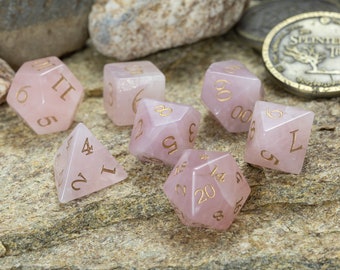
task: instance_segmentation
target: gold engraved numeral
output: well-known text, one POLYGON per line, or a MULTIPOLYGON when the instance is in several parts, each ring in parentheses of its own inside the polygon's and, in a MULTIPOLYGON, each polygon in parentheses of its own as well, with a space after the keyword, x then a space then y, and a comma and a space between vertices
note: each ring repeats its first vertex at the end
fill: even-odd
POLYGON ((150 162, 159 164, 163 164, 163 161, 159 159, 152 157, 148 157, 143 155, 141 158, 142 161, 150 162))
POLYGON ((107 85, 109 86, 109 90, 108 94, 109 98, 108 104, 109 102, 109 106, 113 106, 114 102, 114 95, 113 97, 114 92, 112 83, 111 82, 107 85))
POLYGON ((236 182, 239 183, 241 183, 239 182, 243 180, 243 178, 240 172, 236 172, 236 182))
POLYGON ((178 175, 179 173, 183 172, 186 167, 188 164, 188 163, 189 162, 185 161, 183 162, 179 165, 175 167, 175 171, 174 175, 178 175))
POLYGON ((137 107, 139 102, 142 98, 141 96, 144 91, 144 89, 141 89, 135 96, 132 103, 132 109, 135 114, 137 111, 137 107))
POLYGON ((251 123, 248 136, 249 140, 252 140, 255 134, 255 121, 254 119, 251 123))
POLYGON ((139 65, 128 65, 130 66, 126 66, 124 69, 132 75, 137 75, 145 73, 143 72, 143 68, 139 65))
POLYGON ((178 150, 177 143, 174 136, 169 136, 165 138, 162 142, 162 146, 167 149, 169 149, 168 154, 169 155, 170 155, 177 151, 178 150))
POLYGON ((300 131, 298 130, 300 129, 296 129, 296 130, 289 132, 293 135, 292 142, 290 149, 290 153, 291 153, 298 150, 302 150, 303 146, 302 148, 302 145, 299 146, 294 148, 294 145, 296 141, 296 132, 300 131))
POLYGON ((73 181, 72 181, 71 185, 72 189, 77 191, 81 189, 80 188, 75 186, 76 183, 87 183, 87 179, 83 176, 81 172, 77 175, 82 179, 77 179, 73 181))
POLYGON ((218 167, 216 164, 213 170, 212 170, 210 175, 214 177, 217 180, 215 181, 223 182, 225 181, 225 177, 226 173, 217 173, 217 169, 218 167))
POLYGON ((86 138, 81 152, 84 153, 86 153, 86 155, 92 154, 93 152, 93 147, 94 146, 90 145, 88 138, 86 138))
POLYGON ((186 194, 186 187, 187 186, 178 184, 175 186, 175 190, 177 194, 182 194, 184 197, 186 194))
POLYGON ((266 114, 269 118, 274 119, 278 119, 282 117, 283 117, 283 111, 277 109, 271 110, 268 108, 266 110, 266 114))
POLYGON ((243 196, 238 202, 237 200, 234 210, 234 214, 237 214, 242 207, 243 203, 242 205, 243 198, 243 196))
POLYGON ((55 122, 57 122, 58 121, 56 117, 54 116, 49 116, 47 117, 41 118, 37 120, 37 122, 41 127, 45 127, 51 125, 53 120, 55 122))
POLYGON ((139 119, 137 123, 136 130, 137 130, 135 138, 136 141, 143 133, 143 119, 139 119))
POLYGON ((201 154, 200 157, 201 160, 208 160, 209 158, 210 157, 206 154, 201 154))
POLYGON ((245 109, 241 106, 235 106, 231 113, 231 117, 234 119, 239 119, 242 123, 246 123, 250 121, 253 113, 252 110, 243 110, 245 109))
POLYGON ((73 136, 72 136, 68 139, 66 148, 67 152, 69 148, 72 140, 73 138, 73 136))
POLYGON ((192 143, 194 141, 195 137, 195 131, 191 130, 196 127, 196 124, 195 123, 191 123, 189 129, 189 142, 192 143))
POLYGON ((165 117, 170 115, 173 111, 173 109, 169 107, 167 107, 164 105, 158 105, 154 107, 154 111, 159 113, 160 116, 165 117))
POLYGON ((223 79, 220 79, 215 81, 214 86, 217 91, 216 97, 218 101, 223 102, 230 100, 232 97, 232 93, 230 90, 226 89, 227 85, 232 84, 228 81, 223 79))
POLYGON ((61 94, 60 98, 66 102, 65 97, 71 90, 75 91, 76 90, 71 84, 64 76, 63 74, 59 74, 61 75, 60 79, 51 87, 57 92, 58 92, 58 88, 59 88, 63 86, 64 89, 66 86, 66 90, 61 94))
POLYGON ((105 168, 104 165, 102 167, 101 174, 103 174, 103 172, 108 173, 115 174, 116 172, 116 168, 112 169, 105 168))
POLYGON ((272 154, 266 150, 262 150, 260 154, 263 159, 270 161, 274 161, 274 165, 278 165, 279 164, 279 160, 272 154), (269 153, 269 157, 268 155, 269 153))
POLYGON ((221 221, 224 217, 223 212, 222 210, 218 210, 220 211, 216 211, 213 215, 213 219, 214 217, 217 221, 221 221))
POLYGON ((227 73, 232 74, 236 73, 234 72, 243 68, 242 67, 238 65, 232 65, 234 66, 229 66, 224 68, 224 72, 227 73))
POLYGON ((28 97, 28 93, 25 89, 30 87, 32 86, 27 85, 22 87, 17 91, 16 96, 16 100, 20 103, 25 103, 27 101, 28 97))
POLYGON ((213 185, 209 184, 207 185, 205 185, 204 188, 200 188, 195 190, 194 195, 195 197, 197 194, 201 194, 199 196, 198 204, 200 204, 206 201, 215 197, 216 193, 214 188, 213 185))
POLYGON ((38 71, 54 66, 55 66, 55 64, 49 61, 51 60, 47 58, 43 58, 45 59, 40 59, 33 62, 32 65, 33 68, 38 71))

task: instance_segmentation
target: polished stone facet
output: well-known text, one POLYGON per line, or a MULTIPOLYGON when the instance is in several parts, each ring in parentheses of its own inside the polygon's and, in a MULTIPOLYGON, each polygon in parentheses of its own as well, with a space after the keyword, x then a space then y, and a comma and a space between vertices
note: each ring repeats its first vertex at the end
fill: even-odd
POLYGON ((243 132, 248 131, 255 101, 263 99, 264 93, 261 81, 253 74, 241 63, 235 60, 212 63, 206 72, 203 85, 201 96, 202 101, 228 132, 243 132))
POLYGON ((65 130, 69 128, 72 123, 78 106, 82 99, 84 90, 82 86, 65 64, 61 60, 56 57, 48 57, 24 63, 17 72, 12 82, 7 98, 8 103, 27 123, 37 134, 46 134, 65 130))
POLYGON ((125 179, 127 175, 123 168, 109 152, 106 147, 101 144, 84 124, 80 123, 75 128, 70 135, 66 138, 56 154, 54 165, 55 179, 60 202, 65 203, 75 199, 79 198, 107 187, 125 179))
POLYGON ((312 127, 314 116, 313 112, 294 107, 262 101, 258 101, 255 106, 246 144, 245 161, 252 164, 291 173, 297 174, 301 172, 312 127))
POLYGON ((198 131, 201 116, 199 112, 190 106, 179 104, 154 100, 145 98, 140 101, 133 126, 129 148, 130 152, 141 160, 161 162, 171 165, 175 164, 185 149, 193 148, 198 131))
POLYGON ((246 179, 241 172, 235 160, 229 153, 223 152, 199 150, 187 149, 183 154, 173 169, 164 185, 164 191, 182 222, 186 225, 191 226, 205 227, 224 230, 229 227, 247 199, 250 193, 250 188, 246 179))
POLYGON ((104 68, 104 90, 103 94, 104 100, 104 107, 110 119, 117 125, 132 125, 135 117, 138 103, 141 99, 146 97, 158 100, 165 100, 165 76, 155 65, 148 61, 137 61, 135 62, 129 62, 106 64, 104 68))

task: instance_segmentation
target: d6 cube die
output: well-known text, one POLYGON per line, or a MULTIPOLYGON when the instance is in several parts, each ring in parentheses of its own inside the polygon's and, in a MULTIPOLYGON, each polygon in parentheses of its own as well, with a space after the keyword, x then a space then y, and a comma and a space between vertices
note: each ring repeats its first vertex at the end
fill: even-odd
POLYGON ((139 103, 133 127, 129 146, 130 152, 141 160, 150 161, 160 161, 166 164, 173 165, 175 164, 185 149, 192 148, 199 128, 199 124, 201 116, 199 112, 190 106, 144 98, 139 103))
POLYGON ((246 145, 245 156, 245 161, 252 164, 291 173, 297 174, 301 172, 311 131, 314 116, 313 112, 294 107, 262 101, 258 101, 255 106, 249 131, 246 145))
POLYGON ((241 172, 235 160, 229 153, 189 149, 184 151, 164 185, 164 191, 182 222, 186 225, 191 226, 200 226, 223 230, 229 227, 245 202, 250 193, 250 188, 245 178, 241 172))
POLYGON ((48 57, 24 63, 17 72, 8 93, 7 102, 27 123, 37 134, 46 134, 65 130, 69 128, 73 121, 76 110, 83 97, 83 87, 63 62, 56 57, 48 57))
POLYGON ((201 98, 203 102, 211 112, 224 127, 229 132, 243 132, 248 131, 254 105, 257 100, 263 100, 264 93, 261 81, 253 74, 241 63, 235 60, 230 60, 228 61, 216 62, 211 65, 206 72, 202 89, 201 98))
POLYGON ((75 128, 65 140, 57 152, 54 164, 55 180, 58 193, 59 202, 65 203, 89 194, 109 186, 125 179, 127 175, 123 168, 109 152, 104 145, 101 144, 84 124, 80 123, 75 128))
POLYGON ((131 62, 113 63, 105 65, 104 70, 104 91, 103 95, 104 101, 104 107, 110 119, 117 125, 133 125, 138 103, 142 98, 146 97, 164 101, 165 95, 165 76, 155 65, 148 61, 137 61, 135 62, 131 62))

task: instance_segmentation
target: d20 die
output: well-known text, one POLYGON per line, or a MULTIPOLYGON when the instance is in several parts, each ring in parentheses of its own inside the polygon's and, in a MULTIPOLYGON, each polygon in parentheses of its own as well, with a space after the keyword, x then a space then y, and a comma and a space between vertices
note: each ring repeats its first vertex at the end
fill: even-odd
POLYGON ((183 154, 173 169, 164 185, 164 191, 182 222, 186 225, 193 226, 206 227, 223 230, 229 227, 244 204, 250 193, 250 188, 245 178, 241 172, 235 160, 229 153, 188 149, 183 154))
POLYGON ((166 164, 173 165, 175 164, 185 149, 193 148, 196 136, 199 128, 199 124, 201 116, 199 112, 190 106, 144 98, 140 102, 137 111, 133 127, 129 146, 130 152, 141 160, 150 161, 160 161, 166 164))
POLYGON ((264 93, 261 81, 253 74, 241 63, 235 60, 230 60, 228 61, 216 62, 211 65, 206 72, 203 85, 201 96, 203 102, 211 112, 224 127, 229 132, 243 132, 248 131, 255 101, 263 99, 264 93))
POLYGON ((128 176, 122 167, 109 152, 93 135, 84 124, 80 123, 75 128, 69 136, 65 140, 57 152, 54 165, 55 178, 58 194, 59 201, 65 203, 77 198, 87 195, 121 181, 128 176))
POLYGON ((14 78, 7 97, 7 102, 27 123, 37 134, 46 134, 65 130, 69 128, 72 123, 78 106, 82 99, 84 90, 81 84, 63 62, 56 57, 48 57, 24 63, 17 72, 14 78))
POLYGON ((155 65, 148 61, 137 61, 135 62, 127 62, 107 64, 104 68, 104 90, 103 94, 104 102, 104 107, 110 119, 117 125, 133 125, 138 103, 143 97, 159 100, 164 100, 165 96, 165 76, 155 65))
POLYGON ((245 161, 252 164, 291 173, 297 174, 301 172, 312 127, 314 116, 313 112, 294 107, 267 102, 262 101, 258 101, 255 106, 249 131, 246 145, 245 156, 245 161))

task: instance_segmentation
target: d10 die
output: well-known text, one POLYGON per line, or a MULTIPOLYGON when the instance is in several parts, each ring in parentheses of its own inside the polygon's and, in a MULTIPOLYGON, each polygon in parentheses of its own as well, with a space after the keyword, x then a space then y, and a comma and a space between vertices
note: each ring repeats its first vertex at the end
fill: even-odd
POLYGON ((136 156, 141 160, 150 161, 160 161, 173 166, 177 161, 185 149, 192 148, 199 128, 200 117, 200 113, 190 106, 185 105, 159 101, 146 98, 140 101, 133 126, 129 148, 131 153, 136 156))
POLYGON ((245 202, 250 193, 250 188, 233 157, 228 153, 189 149, 185 151, 172 171, 164 185, 164 191, 182 222, 186 225, 191 226, 199 226, 213 228, 223 230, 229 227, 245 202))
POLYGON ((202 89, 201 98, 203 102, 211 112, 224 127, 228 132, 243 132, 248 131, 255 101, 263 99, 264 91, 260 80, 253 74, 241 63, 235 60, 230 60, 228 61, 216 62, 211 65, 206 72, 202 89))
POLYGON ((262 101, 258 101, 255 106, 251 124, 246 145, 245 156, 245 161, 249 163, 269 168, 297 174, 301 172, 309 139, 314 116, 314 112, 303 110, 298 108, 262 101))
POLYGON ((152 98, 158 100, 164 100, 165 96, 165 77, 159 69, 149 61, 138 61, 136 62, 128 62, 107 64, 104 68, 104 90, 103 94, 104 100, 104 107, 110 119, 117 125, 133 125, 138 103, 143 97, 152 98))
POLYGON ((7 102, 27 123, 37 134, 46 134, 65 130, 69 128, 73 121, 76 110, 83 97, 83 87, 63 62, 56 57, 48 57, 24 63, 17 72, 8 93, 7 102))
POLYGON ((54 165, 55 179, 60 202, 65 203, 72 200, 89 194, 109 186, 125 179, 128 176, 122 167, 109 152, 94 136, 87 128, 84 124, 80 123, 65 140, 57 152, 54 165))

